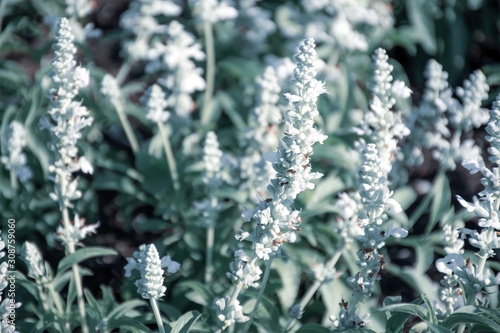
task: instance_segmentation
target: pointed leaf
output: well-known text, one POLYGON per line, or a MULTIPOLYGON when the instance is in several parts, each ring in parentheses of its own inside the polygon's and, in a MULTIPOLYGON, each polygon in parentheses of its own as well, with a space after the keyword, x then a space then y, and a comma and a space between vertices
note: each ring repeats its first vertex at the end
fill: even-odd
POLYGON ((67 269, 73 265, 81 262, 91 258, 98 257, 113 255, 118 255, 117 251, 112 249, 100 247, 89 247, 83 248, 78 250, 62 259, 59 263, 57 271, 59 273, 67 269))

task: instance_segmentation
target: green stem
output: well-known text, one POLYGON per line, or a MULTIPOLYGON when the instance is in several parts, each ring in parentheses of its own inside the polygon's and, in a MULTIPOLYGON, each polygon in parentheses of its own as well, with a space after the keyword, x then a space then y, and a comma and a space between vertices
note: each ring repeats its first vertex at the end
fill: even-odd
MULTIPOLYGON (((321 286, 324 282, 316 279, 312 285, 311 285, 298 304, 301 312, 310 301, 310 300, 321 286)), ((333 269, 340 258, 342 254, 345 245, 342 245, 331 258, 326 265, 326 271, 333 269)), ((286 326, 283 332, 287 332, 289 330, 295 325, 297 318, 289 318, 286 326)))
MULTIPOLYGON (((83 333, 89 333, 88 328, 86 320, 86 316, 85 303, 83 295, 82 283, 78 267, 75 263, 73 266, 72 264, 72 269, 76 290, 78 305, 79 310, 81 318, 81 329, 83 333)), ((71 226, 70 227, 70 222, 68 209, 65 207, 62 209, 63 223, 66 230, 70 230, 71 226)), ((70 255, 75 252, 75 243, 67 243, 67 249, 70 255)), ((66 183, 62 182, 61 187, 66 183)))
MULTIPOLYGON (((48 283, 47 287, 48 287, 53 303, 56 307, 57 310, 61 317, 65 317, 64 311, 58 295, 55 292, 53 284, 52 283, 48 283)), ((65 326, 63 331, 65 332, 69 332, 71 331, 70 324, 66 319, 66 326, 65 326)))
POLYGON ((258 309, 264 293, 267 284, 271 269, 272 263, 274 257, 272 257, 267 261, 263 279, 260 288, 258 296, 255 304, 250 316, 250 318, 246 324, 245 329, 241 332, 245 333, 248 332, 249 328, 250 328, 256 313, 258 309))
POLYGON ((121 86, 125 80, 128 75, 128 74, 130 71, 132 62, 129 60, 128 60, 124 62, 120 68, 116 76, 116 80, 119 86, 121 86))
POLYGON ((201 115, 201 122, 202 126, 206 127, 210 119, 208 119, 208 114, 211 107, 213 92, 214 92, 215 70, 215 55, 213 35, 212 23, 208 21, 204 21, 204 25, 205 45, 207 58, 206 67, 206 88, 205 90, 203 107, 201 115))
POLYGON ((10 170, 10 178, 11 186, 14 191, 17 189, 18 185, 17 176, 16 178, 16 173, 12 170, 10 170))
POLYGON ((486 264, 487 258, 488 258, 487 255, 483 255, 485 256, 480 257, 480 261, 478 265, 477 273, 480 274, 483 272, 486 264))
POLYGON ((165 153, 167 161, 170 171, 175 190, 178 191, 180 190, 179 176, 178 173, 176 163, 171 145, 167 134, 163 124, 161 122, 157 122, 165 153))
POLYGON ((165 333, 164 325, 163 324, 159 310, 156 298, 151 298, 150 301, 153 311, 155 317, 160 333, 165 333))
POLYGON ((127 118, 123 109, 123 107, 120 102, 115 102, 117 103, 113 103, 118 114, 121 123, 131 147, 133 152, 136 153, 139 149, 139 145, 131 126, 127 118))
MULTIPOLYGON (((212 263, 213 259, 214 237, 215 221, 215 216, 210 216, 208 221, 209 225, 207 227, 206 250, 205 276, 205 282, 207 283, 211 282, 213 273, 213 267, 212 263)), ((211 205, 210 210, 214 210, 217 204, 217 199, 214 195, 211 199, 211 205)), ((215 214, 210 214, 213 215, 215 214)))

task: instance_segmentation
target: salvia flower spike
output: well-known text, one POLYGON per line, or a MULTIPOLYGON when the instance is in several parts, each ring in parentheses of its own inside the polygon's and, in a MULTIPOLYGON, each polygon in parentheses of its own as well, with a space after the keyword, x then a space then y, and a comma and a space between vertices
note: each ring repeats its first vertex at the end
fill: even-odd
POLYGON ((285 124, 284 138, 279 142, 277 152, 266 153, 266 159, 272 163, 277 175, 267 187, 272 197, 264 200, 254 209, 245 209, 243 215, 245 223, 251 220, 257 221, 257 228, 251 233, 243 232, 235 237, 240 240, 246 240, 252 243, 253 253, 250 259, 243 250, 238 250, 235 254, 235 260, 231 265, 231 272, 226 273, 235 285, 235 289, 225 302, 218 300, 215 304, 220 322, 220 327, 224 329, 235 322, 244 322, 250 319, 239 312, 235 316, 227 311, 236 311, 238 302, 238 295, 243 287, 256 286, 261 274, 261 270, 256 263, 258 259, 269 260, 279 255, 282 245, 288 242, 293 243, 296 239, 296 231, 300 229, 301 218, 298 211, 291 208, 293 201, 300 192, 314 188, 313 180, 320 178, 322 174, 311 171, 310 157, 313 152, 312 145, 317 142, 321 143, 328 137, 319 132, 314 125, 314 118, 319 115, 316 104, 319 95, 325 92, 324 83, 315 79, 317 57, 314 40, 309 37, 299 48, 299 52, 296 57, 297 63, 294 73, 294 90, 290 93, 285 94, 289 104, 284 116, 285 124))

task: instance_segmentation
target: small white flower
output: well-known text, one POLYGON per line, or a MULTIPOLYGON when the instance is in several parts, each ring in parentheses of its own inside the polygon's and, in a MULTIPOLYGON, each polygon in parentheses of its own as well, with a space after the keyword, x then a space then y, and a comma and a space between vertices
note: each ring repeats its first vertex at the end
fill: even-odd
POLYGON ((86 219, 80 218, 78 214, 75 214, 74 223, 69 225, 67 229, 63 226, 59 226, 57 229, 57 233, 56 238, 60 240, 64 245, 68 244, 81 245, 81 240, 86 239, 87 235, 96 233, 96 229, 100 226, 100 221, 92 225, 85 225, 86 219))
POLYGON ((93 174, 94 170, 93 166, 91 164, 85 156, 81 156, 78 162, 79 164, 79 166, 82 172, 88 174, 93 174))
POLYGON ((392 89, 392 93, 397 97, 405 99, 410 97, 413 92, 410 88, 408 88, 404 82, 400 80, 395 80, 393 83, 392 89))
POLYGON ((259 243, 256 243, 255 246, 255 252, 259 258, 265 260, 269 260, 269 254, 273 251, 269 248, 265 248, 263 244, 259 243))
POLYGON ((445 257, 437 260, 436 263, 436 269, 440 272, 448 275, 455 271, 459 268, 462 268, 465 264, 465 262, 462 256, 458 254, 449 254, 445 257))
POLYGON ((74 69, 74 73, 73 73, 76 85, 81 88, 86 87, 89 83, 89 70, 86 69, 79 66, 74 69))

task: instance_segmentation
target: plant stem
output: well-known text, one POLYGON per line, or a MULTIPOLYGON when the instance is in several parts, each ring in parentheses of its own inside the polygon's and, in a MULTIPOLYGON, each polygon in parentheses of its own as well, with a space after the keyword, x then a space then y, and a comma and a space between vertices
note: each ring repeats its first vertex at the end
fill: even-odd
POLYGON ((153 311, 155 317, 160 333, 165 333, 164 325, 163 324, 159 310, 156 298, 151 298, 150 301, 153 311))
MULTIPOLYGON (((47 284, 53 303, 56 307, 57 310, 59 314, 63 317, 65 316, 63 308, 58 295, 55 292, 52 282, 47 284)), ((65 332, 69 332, 71 331, 70 324, 66 319, 66 324, 63 331, 65 332)), ((41 300, 45 303, 46 301, 41 300)))
POLYGON ((205 45, 207 58, 206 63, 206 88, 205 90, 203 107, 201 115, 201 123, 203 127, 207 126, 210 119, 208 119, 208 113, 211 107, 213 93, 214 89, 215 73, 215 51, 214 47, 213 34, 212 23, 208 21, 204 21, 204 25, 205 45))
POLYGON ((11 186, 14 191, 17 189, 18 185, 17 178, 15 172, 12 170, 10 170, 10 178, 11 186))
MULTIPOLYGON (((214 236, 215 222, 215 214, 210 214, 207 228, 206 245, 206 255, 205 278, 205 282, 207 283, 211 282, 213 273, 212 261, 213 261, 214 236)), ((210 205, 209 209, 213 212, 217 205, 217 198, 212 194, 210 205)))
POLYGON ((131 62, 132 61, 128 60, 124 62, 120 68, 116 76, 116 80, 119 86, 120 85, 121 86, 125 80, 131 68, 131 62))
POLYGON ((178 173, 176 163, 171 145, 167 134, 163 124, 161 122, 157 122, 165 153, 167 161, 170 171, 175 190, 178 191, 180 190, 179 176, 178 173))
POLYGON ((267 284, 271 269, 272 263, 274 257, 272 257, 267 261, 263 279, 260 288, 258 296, 255 304, 250 316, 250 318, 246 324, 245 329, 241 332, 245 333, 248 332, 249 328, 250 328, 256 313, 258 309, 264 293, 267 284))
POLYGON ((117 112, 121 123, 131 147, 133 152, 136 153, 139 149, 139 145, 131 126, 124 112, 123 107, 119 101, 118 103, 114 103, 115 108, 117 112))
MULTIPOLYGON (((81 329, 83 333, 88 333, 88 327, 86 321, 86 317, 85 302, 83 298, 82 282, 81 279, 78 266, 75 263, 72 267, 73 275, 76 289, 78 305, 79 310, 81 318, 81 329)), ((66 230, 70 230, 70 226, 69 213, 67 208, 63 206, 62 210, 63 222, 64 226, 66 230)), ((67 249, 70 255, 75 252, 75 247, 74 243, 67 243, 67 249)), ((65 181, 61 181, 61 188, 65 185, 65 181)))
MULTIPOLYGON (((309 288, 301 299, 299 303, 300 311, 302 311, 316 292, 321 286, 324 281, 316 280, 309 288)), ((345 244, 339 248, 326 265, 326 270, 331 270, 335 266, 337 262, 340 258, 342 254, 345 244)), ((283 332, 286 332, 292 328, 295 324, 297 318, 289 318, 286 326, 283 332)))

